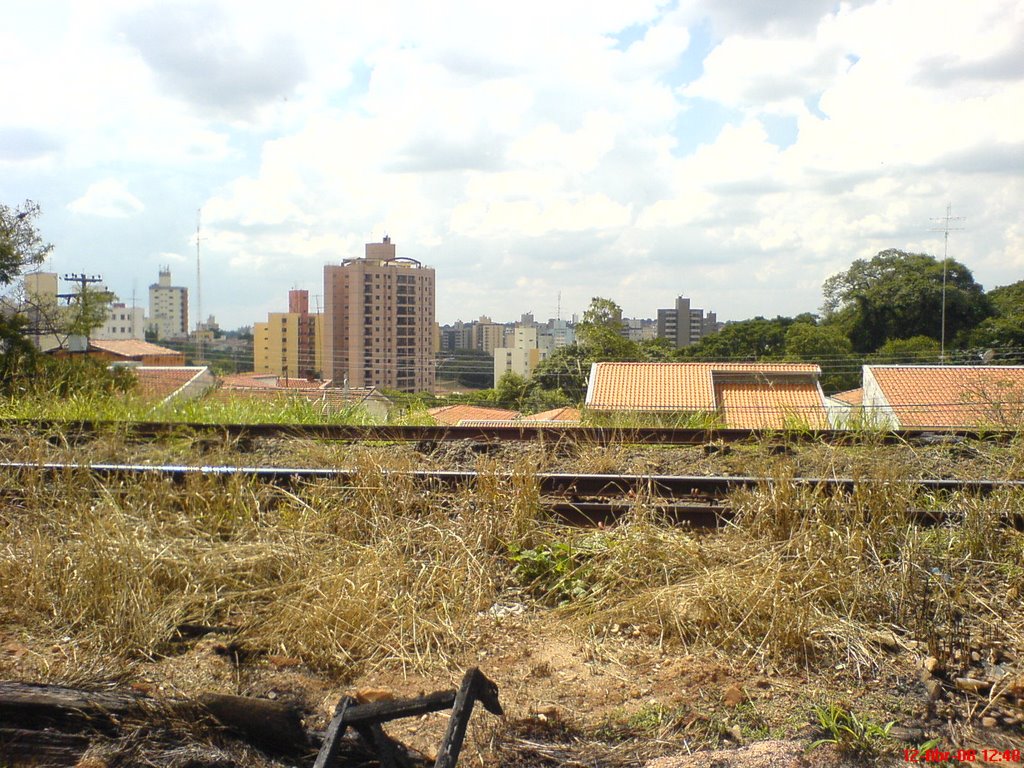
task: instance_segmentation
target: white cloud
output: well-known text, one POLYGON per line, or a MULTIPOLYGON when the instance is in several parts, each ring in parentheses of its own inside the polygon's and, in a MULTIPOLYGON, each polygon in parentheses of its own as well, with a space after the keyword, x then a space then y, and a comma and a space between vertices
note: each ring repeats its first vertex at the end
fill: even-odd
POLYGON ((141 201, 127 190, 120 181, 113 179, 106 179, 90 185, 83 195, 70 203, 68 207, 73 213, 109 218, 125 218, 143 211, 145 207, 141 201))
MULTIPOLYGON (((283 284, 317 288, 324 263, 360 254, 364 243, 388 232, 403 252, 438 268, 439 317, 515 317, 526 308, 517 281, 553 306, 560 290, 568 315, 595 295, 612 295, 632 314, 651 315, 681 291, 725 318, 804 312, 819 305, 824 277, 883 247, 935 248, 930 222, 950 200, 969 226, 956 240, 957 251, 987 285, 1014 281, 1020 272, 1024 81, 1018 44, 1024 25, 1024 6, 1012 0, 835 2, 808 0, 772 7, 733 0, 685 0, 669 11, 660 3, 526 2, 513 7, 446 1, 428 6, 389 0, 353 11, 344 4, 205 1, 175 8, 108 1, 88 4, 21 5, 11 25, 0 30, 0 65, 20 74, 6 85, 17 117, 0 118, 0 135, 15 137, 1 153, 0 196, 40 198, 46 208, 104 217, 111 259, 136 264, 147 282, 167 252, 187 253, 197 207, 203 209, 204 305, 230 327, 259 320, 246 309, 283 302, 283 284), (200 35, 182 51, 158 36, 165 23, 200 35)), ((46 235, 67 252, 84 249, 95 232, 81 215, 46 235)))

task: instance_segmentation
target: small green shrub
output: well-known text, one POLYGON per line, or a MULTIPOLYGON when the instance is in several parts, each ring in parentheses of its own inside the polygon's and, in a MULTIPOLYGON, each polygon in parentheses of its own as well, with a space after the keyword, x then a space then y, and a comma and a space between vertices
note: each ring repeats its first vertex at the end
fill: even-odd
POLYGON ((513 573, 518 580, 543 599, 558 604, 562 604, 583 598, 590 594, 591 588, 588 578, 588 559, 592 552, 561 541, 555 541, 527 549, 512 547, 511 558, 514 564, 513 573))
POLYGON ((861 757, 870 757, 878 754, 882 743, 886 740, 895 721, 882 725, 874 722, 869 718, 846 709, 836 703, 831 703, 824 707, 815 706, 813 712, 826 735, 810 744, 810 750, 826 744, 833 744, 841 753, 861 757))

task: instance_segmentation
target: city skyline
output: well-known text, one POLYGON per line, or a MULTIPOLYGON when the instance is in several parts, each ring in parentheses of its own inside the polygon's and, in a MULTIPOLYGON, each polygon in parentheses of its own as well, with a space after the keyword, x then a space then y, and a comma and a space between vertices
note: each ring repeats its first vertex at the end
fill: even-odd
POLYGON ((613 298, 630 317, 645 316, 684 293, 725 321, 819 310, 824 279, 888 247, 942 256, 943 234, 934 230, 949 202, 961 218, 948 249, 987 289, 1014 282, 1024 273, 1024 238, 1017 213, 1024 194, 1024 48, 1024 8, 1016 2, 807 2, 769 10, 761 3, 727 2, 528 4, 502 10, 457 3, 425 9, 401 1, 359 10, 300 2, 284 8, 267 3, 148 4, 111 0, 83 6, 65 2, 17 5, 0 34, 0 60, 19 75, 8 83, 10 109, 0 119, 0 200, 12 206, 29 197, 42 205, 41 233, 57 247, 43 270, 99 273, 125 303, 140 303, 161 264, 195 297, 196 214, 202 209, 203 315, 215 314, 224 328, 250 325, 279 307, 282 286, 320 295, 322 265, 358 256, 363 244, 390 235, 408 256, 437 269, 437 318, 441 324, 478 317, 555 316, 560 293, 563 318, 584 311, 592 295, 613 298))

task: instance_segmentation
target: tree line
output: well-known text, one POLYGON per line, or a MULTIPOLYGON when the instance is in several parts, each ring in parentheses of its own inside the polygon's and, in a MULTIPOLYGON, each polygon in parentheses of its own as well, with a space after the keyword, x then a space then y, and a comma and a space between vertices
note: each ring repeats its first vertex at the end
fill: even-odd
POLYGON ((814 362, 822 366, 822 387, 828 393, 859 387, 862 364, 1013 363, 1024 360, 1024 280, 985 292, 965 265, 949 258, 944 262, 929 255, 888 248, 869 260, 858 259, 845 271, 825 280, 821 314, 805 313, 792 317, 758 317, 726 324, 723 329, 679 350, 665 338, 634 342, 625 337, 621 309, 611 298, 594 297, 577 330, 577 343, 557 350, 537 367, 530 379, 507 373, 494 389, 478 395, 481 400, 524 410, 559 402, 580 402, 584 398, 591 363, 601 361, 668 362, 725 361, 741 362, 770 361, 814 362))

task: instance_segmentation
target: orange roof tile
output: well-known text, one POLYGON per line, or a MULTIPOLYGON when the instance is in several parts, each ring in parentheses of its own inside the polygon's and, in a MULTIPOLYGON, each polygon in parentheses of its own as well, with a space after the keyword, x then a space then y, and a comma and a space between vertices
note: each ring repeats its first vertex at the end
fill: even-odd
POLYGON ((219 381, 223 386, 249 388, 259 387, 266 388, 272 388, 276 387, 277 378, 275 374, 258 373, 250 372, 248 373, 231 374, 220 377, 219 381))
POLYGON ((857 388, 849 390, 836 393, 830 396, 832 398, 848 404, 857 406, 861 405, 863 397, 863 388, 857 388))
POLYGON ((511 410, 493 407, 484 407, 465 404, 457 404, 429 409, 428 412, 439 424, 453 426, 464 420, 473 421, 499 421, 519 419, 521 415, 519 412, 511 410))
POLYGON ((141 398, 148 401, 162 401, 169 397, 206 370, 203 366, 173 367, 160 367, 138 366, 130 369, 136 376, 136 383, 135 392, 141 398))
POLYGON ((597 410, 680 411, 710 411, 716 408, 714 381, 729 377, 750 375, 759 376, 764 380, 791 380, 793 376, 815 381, 821 370, 814 364, 778 363, 619 363, 603 362, 593 364, 586 400, 587 407, 597 410))
POLYGON ((490 420, 464 419, 458 422, 456 426, 481 427, 528 427, 532 429, 537 428, 559 428, 569 426, 579 426, 579 422, 575 421, 530 421, 522 419, 490 420))
POLYGON ((889 405, 897 419, 899 428, 929 428, 1020 427, 1024 422, 1024 366, 876 366, 865 366, 877 385, 885 402, 865 402, 865 407, 889 405))
POLYGON ((112 353, 123 357, 154 356, 158 355, 162 356, 173 355, 183 356, 182 352, 157 345, 149 342, 134 339, 130 340, 89 340, 90 347, 112 353))
POLYGON ((574 407, 564 406, 539 413, 522 417, 526 421, 571 421, 578 422, 581 417, 580 411, 574 407))
POLYGON ((778 429, 797 426, 815 429, 829 428, 828 420, 821 393, 816 381, 809 377, 805 380, 793 382, 751 381, 735 381, 715 382, 715 397, 718 407, 723 412, 727 428, 778 429))

